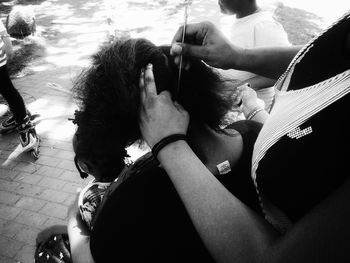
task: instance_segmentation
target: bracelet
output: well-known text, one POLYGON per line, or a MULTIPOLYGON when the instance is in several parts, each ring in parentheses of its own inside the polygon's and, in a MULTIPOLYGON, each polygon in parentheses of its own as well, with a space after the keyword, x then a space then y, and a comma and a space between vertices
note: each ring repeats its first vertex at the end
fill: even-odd
POLYGON ((152 151, 153 156, 156 158, 160 150, 164 148, 166 146, 171 143, 179 140, 183 140, 187 141, 187 139, 186 135, 182 134, 174 134, 167 136, 162 139, 157 143, 153 146, 152 151))
POLYGON ((245 119, 250 120, 255 116, 255 115, 261 111, 262 111, 265 109, 258 107, 256 108, 248 114, 247 118, 245 119))

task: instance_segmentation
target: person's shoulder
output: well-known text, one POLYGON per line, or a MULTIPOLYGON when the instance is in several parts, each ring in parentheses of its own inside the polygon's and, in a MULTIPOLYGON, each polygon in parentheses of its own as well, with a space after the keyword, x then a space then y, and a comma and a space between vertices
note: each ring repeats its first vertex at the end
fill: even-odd
POLYGON ((274 16, 273 18, 273 13, 269 10, 262 9, 264 10, 260 10, 254 13, 249 16, 248 16, 251 20, 255 20, 257 22, 266 22, 271 21, 271 22, 275 21, 274 16))
POLYGON ((267 10, 262 10, 255 13, 240 19, 239 18, 239 23, 254 26, 255 29, 264 30, 278 29, 278 30, 282 29, 283 31, 283 26, 273 17, 273 13, 271 11, 267 10))
POLYGON ((257 22, 256 25, 257 27, 261 27, 263 28, 267 26, 271 26, 280 28, 281 27, 283 28, 280 22, 277 21, 273 15, 272 11, 264 10, 257 13, 255 18, 257 22))
POLYGON ((283 26, 283 25, 276 20, 271 16, 267 15, 266 15, 262 18, 261 18, 259 22, 255 23, 254 27, 255 41, 256 41, 255 45, 256 47, 261 46, 278 45, 287 46, 291 45, 288 39, 288 35, 283 26))
POLYGON ((248 133, 253 133, 258 134, 260 131, 263 125, 260 123, 255 121, 249 120, 241 120, 232 123, 225 128, 226 129, 232 129, 238 132, 243 136, 248 133))

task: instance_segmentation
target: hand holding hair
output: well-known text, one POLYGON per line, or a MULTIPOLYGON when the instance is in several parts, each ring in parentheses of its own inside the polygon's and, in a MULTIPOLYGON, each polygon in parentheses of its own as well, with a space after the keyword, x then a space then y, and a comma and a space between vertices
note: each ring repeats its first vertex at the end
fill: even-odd
POLYGON ((211 22, 204 22, 200 23, 190 24, 186 26, 185 39, 185 43, 181 43, 182 37, 183 27, 179 28, 174 37, 172 42, 171 53, 174 57, 175 63, 179 65, 179 58, 181 54, 186 58, 184 64, 186 70, 189 66, 189 57, 195 57, 201 59, 211 66, 224 69, 235 68, 236 63, 239 59, 242 52, 241 48, 232 45, 216 27, 211 22))
POLYGON ((241 100, 241 109, 245 116, 247 117, 252 110, 259 108, 264 108, 263 102, 259 99, 258 99, 256 91, 253 89, 249 87, 251 86, 247 83, 244 84, 237 87, 237 91, 241 100))
POLYGON ((142 135, 145 140, 151 148, 165 137, 175 134, 181 134, 186 135, 189 121, 189 115, 178 102, 173 102, 169 91, 164 91, 157 95, 152 66, 150 63, 145 69, 141 70, 139 86, 141 90, 140 128, 142 135))

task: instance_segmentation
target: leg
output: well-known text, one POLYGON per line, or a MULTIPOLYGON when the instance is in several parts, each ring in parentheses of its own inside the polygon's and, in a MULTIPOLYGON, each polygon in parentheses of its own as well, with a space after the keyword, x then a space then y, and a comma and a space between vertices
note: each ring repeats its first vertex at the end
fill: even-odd
POLYGON ((22 97, 13 85, 8 73, 6 66, 5 64, 4 66, 0 67, 0 83, 1 81, 0 92, 4 98, 7 102, 14 116, 17 123, 21 123, 26 116, 27 114, 24 102, 22 97))
POLYGON ((20 136, 20 141, 24 151, 34 149, 35 151, 34 157, 38 158, 37 157, 38 151, 37 147, 39 142, 39 139, 37 135, 33 125, 28 114, 22 97, 13 85, 8 73, 7 69, 5 64, 5 66, 0 67, 0 79, 1 85, 0 92, 3 96, 9 105, 10 109, 13 113, 13 117, 11 116, 0 125, 0 130, 4 133, 13 129, 18 128, 20 136))

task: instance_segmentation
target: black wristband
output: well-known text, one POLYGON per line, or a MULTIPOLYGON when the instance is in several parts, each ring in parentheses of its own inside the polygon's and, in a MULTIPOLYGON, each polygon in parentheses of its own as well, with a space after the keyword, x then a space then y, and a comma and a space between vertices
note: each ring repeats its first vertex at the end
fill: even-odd
POLYGON ((174 134, 167 136, 162 139, 157 143, 153 146, 152 151, 153 156, 156 158, 160 150, 166 146, 167 145, 173 142, 180 140, 185 140, 186 142, 187 138, 186 135, 182 134, 174 134))

